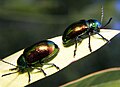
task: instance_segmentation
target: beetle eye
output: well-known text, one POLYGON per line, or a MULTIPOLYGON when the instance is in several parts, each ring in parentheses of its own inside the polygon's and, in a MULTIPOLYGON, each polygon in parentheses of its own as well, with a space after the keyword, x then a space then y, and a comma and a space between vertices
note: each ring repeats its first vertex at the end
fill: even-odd
POLYGON ((101 28, 101 24, 98 22, 97 23, 96 22, 97 28, 101 28))
POLYGON ((99 28, 101 27, 101 24, 98 22, 94 23, 92 23, 91 26, 91 28, 96 28, 94 29, 99 28))
POLYGON ((97 28, 96 23, 92 23, 92 27, 96 28, 96 26, 97 28))
POLYGON ((96 28, 97 27, 96 23, 90 23, 90 28, 96 28))

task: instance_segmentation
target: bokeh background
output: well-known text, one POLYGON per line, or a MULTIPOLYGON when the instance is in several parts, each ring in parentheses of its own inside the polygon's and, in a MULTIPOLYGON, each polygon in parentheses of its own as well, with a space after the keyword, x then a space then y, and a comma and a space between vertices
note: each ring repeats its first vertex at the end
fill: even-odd
POLYGON ((86 19, 94 18, 100 21, 101 17, 101 1, 104 7, 104 15, 103 24, 105 24, 111 16, 113 19, 111 23, 106 27, 114 29, 120 29, 120 17, 119 19, 120 11, 120 0, 4 0, 0 0, 0 58, 3 58, 20 50, 32 44, 41 40, 51 38, 60 35, 62 35, 66 27, 70 24, 81 19, 86 19))

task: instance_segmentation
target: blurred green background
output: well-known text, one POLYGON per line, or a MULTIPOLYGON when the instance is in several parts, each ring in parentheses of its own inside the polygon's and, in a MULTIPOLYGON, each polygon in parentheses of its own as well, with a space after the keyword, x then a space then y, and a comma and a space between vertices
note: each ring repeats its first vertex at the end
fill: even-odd
MULTIPOLYGON (((20 50, 32 44, 41 40, 51 38, 60 35, 62 35, 66 27, 70 24, 81 19, 86 19, 94 18, 100 21, 101 17, 101 5, 100 0, 0 0, 0 58, 3 58, 20 50)), ((109 24, 108 28, 119 29, 120 25, 120 20, 119 16, 120 12, 120 0, 102 0, 102 1, 104 8, 104 15, 103 24, 105 24, 111 16, 113 19, 111 23, 109 24)))

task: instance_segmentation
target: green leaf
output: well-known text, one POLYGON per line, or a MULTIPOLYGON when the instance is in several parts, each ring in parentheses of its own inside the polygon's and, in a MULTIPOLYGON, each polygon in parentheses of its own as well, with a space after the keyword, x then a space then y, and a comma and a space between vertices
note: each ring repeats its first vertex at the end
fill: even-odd
POLYGON ((120 87, 120 68, 110 68, 112 69, 108 69, 100 71, 94 73, 79 79, 75 81, 73 81, 64 85, 66 87, 120 87))

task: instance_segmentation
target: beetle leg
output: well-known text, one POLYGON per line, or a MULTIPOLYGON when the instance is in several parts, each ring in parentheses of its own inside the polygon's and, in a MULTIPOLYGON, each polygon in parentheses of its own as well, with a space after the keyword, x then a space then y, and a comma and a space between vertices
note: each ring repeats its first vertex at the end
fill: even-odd
POLYGON ((78 35, 75 39, 75 48, 73 57, 75 57, 77 49, 78 42, 81 42, 82 40, 82 39, 81 35, 78 35))
POLYGON ((74 53, 73 57, 75 57, 77 49, 77 40, 75 40, 75 46, 74 53))
POLYGON ((33 66, 31 67, 39 70, 46 76, 46 74, 42 68, 33 67, 33 66))
POLYGON ((55 68, 59 70, 60 68, 54 64, 52 62, 52 66, 57 67, 55 68))
POLYGON ((58 66, 53 63, 41 63, 44 65, 51 65, 55 67, 56 69, 60 69, 58 66))
POLYGON ((108 41, 106 42, 111 42, 99 33, 100 32, 94 31, 95 33, 102 37, 102 39, 108 41))
MULTIPOLYGON (((26 68, 28 75, 28 83, 31 81, 30 72, 28 68, 30 68, 28 65, 26 68)), ((32 68, 32 67, 31 66, 31 68, 32 68)))
POLYGON ((14 68, 8 69, 11 71, 18 69, 18 67, 14 68))
POLYGON ((44 76, 46 76, 46 74, 42 68, 38 68, 39 70, 43 72, 44 76))
POLYGON ((46 74, 42 68, 35 68, 41 71, 44 75, 45 77, 46 75, 46 74))
POLYGON ((76 53, 77 49, 77 44, 79 36, 78 35, 75 39, 75 46, 74 53, 73 57, 75 58, 76 53))
POLYGON ((0 61, 1 61, 10 65, 17 67, 17 66, 13 64, 3 60, 4 59, 0 59, 0 61))
POLYGON ((91 33, 88 33, 89 41, 88 45, 90 52, 92 52, 90 40, 92 39, 90 39, 91 33))
POLYGON ((28 84, 31 80, 30 74, 29 70, 27 70, 28 74, 28 79, 29 77, 28 84))

